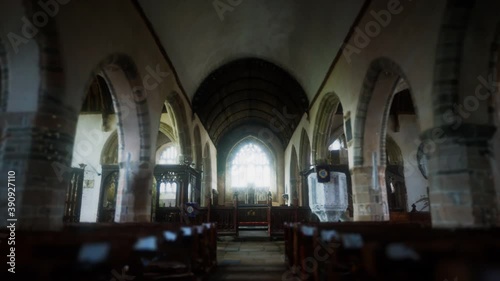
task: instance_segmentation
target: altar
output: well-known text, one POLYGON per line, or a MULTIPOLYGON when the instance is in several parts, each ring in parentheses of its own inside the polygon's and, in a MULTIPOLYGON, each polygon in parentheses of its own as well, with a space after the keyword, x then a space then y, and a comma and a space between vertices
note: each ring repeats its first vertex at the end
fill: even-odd
POLYGON ((238 205, 267 205, 270 194, 269 188, 264 187, 262 188, 257 188, 251 185, 246 188, 242 188, 234 189, 233 196, 238 196, 238 205))

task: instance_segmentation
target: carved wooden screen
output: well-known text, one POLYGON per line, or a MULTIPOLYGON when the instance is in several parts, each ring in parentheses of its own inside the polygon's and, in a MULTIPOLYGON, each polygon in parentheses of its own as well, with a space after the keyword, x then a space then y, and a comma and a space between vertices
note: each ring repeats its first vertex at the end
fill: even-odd
POLYGON ((155 221, 179 221, 182 214, 181 206, 188 202, 196 202, 200 205, 200 188, 201 184, 200 173, 191 167, 183 165, 155 165, 154 175, 156 182, 156 190, 155 203, 151 205, 155 206, 154 215, 155 221))
POLYGON ((116 203, 116 199, 118 184, 119 169, 118 165, 103 165, 102 171, 100 196, 98 210, 98 215, 97 222, 113 222, 115 213, 116 203))
POLYGON ((63 220, 64 223, 76 222, 80 222, 80 215, 82 196, 83 181, 84 173, 84 169, 78 168, 72 168, 71 171, 70 180, 66 192, 64 213, 63 220))
POLYGON ((156 201, 157 199, 156 206, 161 207, 176 207, 180 206, 180 194, 181 190, 180 188, 183 181, 182 178, 182 174, 177 171, 172 171, 168 170, 163 172, 156 176, 157 188, 156 192, 157 196, 156 201))

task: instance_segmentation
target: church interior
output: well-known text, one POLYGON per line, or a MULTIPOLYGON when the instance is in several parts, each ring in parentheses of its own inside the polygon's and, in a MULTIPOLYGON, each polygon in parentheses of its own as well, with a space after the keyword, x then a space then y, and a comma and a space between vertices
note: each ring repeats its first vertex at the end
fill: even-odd
POLYGON ((490 0, 450 0, 428 1, 396 0, 161 0, 21 0, 0 2, 0 176, 3 180, 0 196, 0 250, 2 258, 2 280, 235 280, 339 280, 500 281, 500 97, 498 91, 500 75, 500 1, 490 0))

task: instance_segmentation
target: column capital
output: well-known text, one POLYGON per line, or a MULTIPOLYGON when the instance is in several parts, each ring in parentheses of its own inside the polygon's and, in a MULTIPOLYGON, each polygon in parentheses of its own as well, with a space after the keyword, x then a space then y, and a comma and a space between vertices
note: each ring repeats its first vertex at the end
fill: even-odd
POLYGON ((457 143, 462 143, 468 146, 485 146, 496 132, 496 127, 491 124, 478 124, 464 123, 459 126, 449 125, 443 125, 428 129, 420 134, 420 139, 424 142, 429 142, 442 143, 447 140, 457 143))

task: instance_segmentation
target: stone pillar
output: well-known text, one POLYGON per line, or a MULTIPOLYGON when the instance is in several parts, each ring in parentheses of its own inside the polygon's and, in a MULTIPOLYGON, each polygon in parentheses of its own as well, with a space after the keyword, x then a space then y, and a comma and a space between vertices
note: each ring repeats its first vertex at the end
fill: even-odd
POLYGON ((351 171, 352 184, 353 202, 353 209, 354 207, 353 218, 354 221, 384 221, 389 220, 389 215, 387 197, 387 193, 385 183, 385 167, 379 165, 378 170, 378 180, 379 186, 376 188, 373 187, 373 167, 354 167, 351 171))
POLYGON ((491 164, 492 151, 489 145, 489 141, 494 132, 494 127, 485 125, 463 124, 459 127, 445 126, 428 130, 421 136, 426 145, 426 154, 428 161, 428 169, 430 189, 430 207, 432 218, 433 227, 485 227, 493 225, 499 225, 498 206, 496 201, 497 195, 495 190, 491 164))
POLYGON ((117 193, 115 217, 115 222, 147 222, 151 221, 151 204, 152 192, 151 188, 152 184, 151 181, 153 174, 152 166, 149 162, 135 163, 134 162, 127 165, 123 164, 120 167, 119 183, 117 193))
POLYGON ((3 135, 0 164, 1 175, 6 179, 9 171, 15 172, 15 181, 11 181, 15 188, 14 212, 11 216, 7 212, 8 203, 7 186, 2 190, 0 197, 0 205, 4 211, 1 216, 2 225, 6 225, 6 219, 16 219, 16 229, 37 230, 57 230, 62 227, 66 192, 71 171, 71 164, 72 150, 77 119, 77 113, 65 112, 49 113, 33 112, 7 113, 3 115, 3 135))
MULTIPOLYGON (((490 160, 492 167, 492 172, 494 179, 495 184, 496 200, 496 204, 499 211, 500 209, 500 133, 497 129, 494 136, 492 139, 492 143, 493 143, 495 158, 490 160)), ((496 127, 500 126, 497 123, 496 127)))

